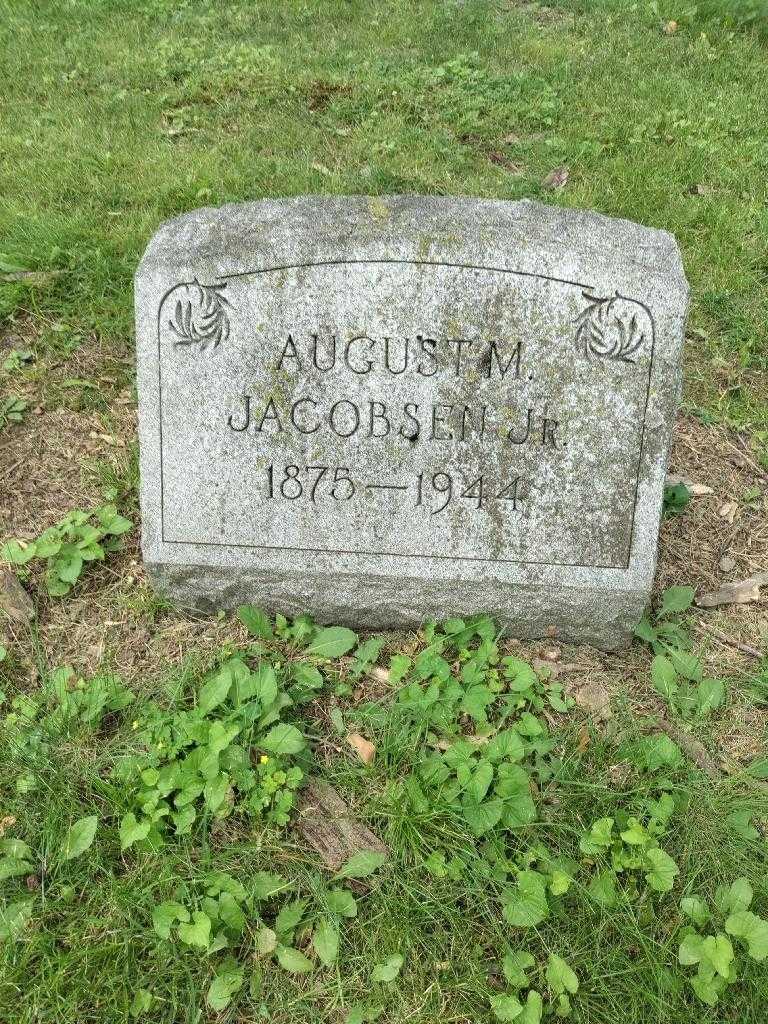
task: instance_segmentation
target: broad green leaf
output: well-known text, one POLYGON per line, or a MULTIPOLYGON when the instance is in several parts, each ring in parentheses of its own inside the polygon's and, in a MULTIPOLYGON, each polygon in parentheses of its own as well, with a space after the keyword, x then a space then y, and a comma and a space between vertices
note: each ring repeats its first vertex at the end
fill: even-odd
POLYGON ((29 561, 37 555, 37 548, 34 542, 23 544, 16 540, 12 540, 0 546, 0 559, 13 565, 22 565, 29 561))
POLYGON ((529 953, 525 951, 515 951, 505 955, 502 962, 503 973, 508 983, 514 988, 522 988, 529 986, 529 980, 526 971, 535 966, 535 958, 529 953))
POLYGON ((226 724, 220 721, 215 721, 211 725, 208 735, 208 742, 207 746, 209 754, 214 755, 222 753, 231 743, 239 733, 241 728, 238 724, 226 724))
POLYGON ((729 828, 735 835, 747 840, 755 840, 759 839, 760 835, 758 831, 751 822, 754 812, 750 810, 736 810, 726 816, 725 821, 729 828))
POLYGON ((347 878, 363 878, 372 874, 382 866, 387 860, 386 854, 375 850, 362 850, 352 855, 346 863, 334 877, 338 879, 347 878))
POLYGON ((669 657, 677 673, 689 680, 697 683, 701 681, 703 673, 702 663, 700 658, 688 652, 677 649, 669 649, 669 657))
POLYGON ((461 703, 462 710, 468 714, 477 722, 485 722, 487 717, 486 712, 486 708, 496 699, 496 695, 491 691, 489 687, 483 684, 477 684, 469 687, 464 694, 461 703))
POLYGON ((287 972, 300 974, 309 972, 313 969, 313 965, 306 955, 294 948, 285 946, 278 946, 276 954, 279 963, 287 972))
POLYGON ((497 1020, 502 1021, 511 1021, 518 1020, 522 1011, 522 1005, 515 996, 504 993, 501 995, 494 995, 490 996, 490 1009, 492 1009, 497 1020))
POLYGON ((620 836, 625 844, 644 846, 651 838, 648 832, 636 817, 629 817, 627 827, 624 831, 620 832, 620 836))
POLYGON ((724 979, 715 975, 714 977, 704 977, 698 975, 690 979, 690 983, 698 998, 713 1008, 718 1000, 721 992, 726 983, 724 979))
POLYGON ((659 654, 653 658, 651 665, 651 678, 655 690, 668 701, 672 700, 679 688, 676 671, 672 663, 666 656, 659 654))
POLYGON ((13 858, 22 859, 31 859, 33 855, 31 850, 27 843, 19 839, 11 838, 0 839, 0 853, 13 858))
POLYGON ((151 824, 149 820, 138 821, 132 811, 123 816, 119 831, 121 843, 121 850, 124 851, 138 841, 146 839, 150 832, 151 824))
POLYGON ((258 746, 262 749, 277 755, 290 755, 298 753, 306 747, 306 740, 300 731, 294 726, 287 723, 280 723, 272 727, 269 732, 258 741, 258 746))
POLYGON ((490 1002, 491 1008, 494 1015, 498 1020, 505 1022, 511 1021, 519 1019, 523 1011, 523 1006, 514 995, 508 994, 501 994, 490 997, 490 1002))
POLYGON ((207 1005, 214 1011, 224 1010, 230 1003, 234 995, 241 989, 244 979, 244 973, 243 968, 238 966, 234 960, 229 960, 219 970, 212 981, 207 993, 206 1000, 207 1005))
POLYGON ((251 889, 253 897, 257 902, 266 900, 281 892, 286 891, 292 884, 285 881, 280 875, 263 871, 254 874, 251 889))
POLYGON ((525 754, 525 746, 518 732, 512 728, 500 732, 491 738, 486 749, 486 757, 493 762, 504 760, 515 762, 522 760, 525 754))
POLYGON ((230 892, 222 892, 219 897, 219 904, 218 911, 220 920, 233 932, 240 934, 244 931, 246 923, 246 918, 244 912, 235 898, 230 892))
POLYGON ((662 602, 657 613, 657 618, 662 618, 672 614, 683 612, 689 608, 693 601, 695 593, 694 588, 685 586, 673 586, 664 591, 662 598, 662 602))
POLYGON ((501 660, 504 667, 504 674, 508 681, 507 689, 512 692, 524 692, 538 686, 538 677, 530 664, 514 657, 506 657, 501 660))
POLYGON ((616 885, 616 876, 612 869, 608 868, 599 872, 592 880, 589 885, 587 890, 590 897, 595 903, 604 908, 613 908, 617 903, 618 899, 616 885))
POLYGON ((400 972, 404 962, 403 957, 399 954, 392 954, 385 961, 374 966, 371 976, 372 982, 378 982, 389 983, 395 980, 400 972))
POLYGON ((350 629, 343 627, 328 627, 320 630, 305 649, 305 653, 331 659, 342 656, 352 649, 357 643, 357 635, 350 629))
POLYGON ((480 803, 484 798, 488 790, 493 779, 494 770, 492 765, 487 761, 484 760, 479 762, 476 768, 472 774, 465 791, 474 803, 480 803))
POLYGON ((558 995, 564 992, 575 994, 579 987, 579 982, 575 973, 566 961, 554 953, 550 953, 546 970, 546 978, 549 986, 554 995, 558 995))
POLYGON ((12 903, 4 907, 0 907, 0 942, 8 941, 13 942, 20 938, 31 919, 34 903, 33 899, 24 899, 12 903))
POLYGON ((282 907, 275 920, 275 930, 281 940, 287 940, 292 937, 294 931, 302 919, 307 905, 307 899, 299 899, 286 904, 282 907))
POLYGON ((273 639, 273 631, 271 621, 267 613, 255 606, 251 605, 241 605, 237 611, 237 616, 251 635, 267 640, 273 639))
POLYGON ((734 880, 720 902, 724 913, 737 913, 741 911, 745 911, 750 907, 753 897, 753 890, 749 880, 743 876, 734 880))
POLYGON ((725 923, 725 929, 729 934, 744 940, 748 948, 748 953, 755 961, 764 961, 768 955, 768 922, 748 910, 743 910, 730 914, 725 923))
POLYGON ((725 697, 725 685, 723 681, 719 679, 709 678, 704 678, 698 687, 696 696, 697 706, 697 710, 700 715, 705 716, 718 708, 723 704, 725 697))
POLYGON ((15 857, 8 856, 0 859, 0 881, 10 878, 23 876, 33 874, 35 869, 32 863, 26 860, 15 857))
POLYGON ((329 966, 335 962, 338 956, 339 942, 338 926, 332 918, 323 918, 315 927, 312 940, 314 948, 319 958, 324 965, 329 966))
POLYGON ((389 678, 389 682, 394 685, 401 681, 407 674, 412 665, 412 659, 406 655, 398 654, 394 654, 390 661, 389 678))
POLYGON ((129 1012, 132 1018, 136 1019, 151 1009, 154 999, 152 993, 148 990, 140 987, 136 992, 132 1001, 129 1012))
POLYGON ((210 917, 202 911, 193 911, 191 923, 181 923, 178 928, 178 936, 181 941, 189 945, 207 949, 210 943, 211 923, 210 917))
POLYGON ((664 851, 658 848, 645 851, 646 865, 648 869, 645 878, 652 889, 659 892, 669 892, 673 887, 675 878, 679 873, 679 869, 673 859, 664 851))
POLYGON ((683 897, 680 902, 681 911, 699 927, 703 927, 709 919, 710 913, 706 903, 698 896, 694 895, 689 897, 683 897))
POLYGON ((517 1018, 518 1024, 540 1024, 543 1014, 543 1001, 541 995, 535 990, 530 990, 527 994, 526 1002, 523 1008, 523 1013, 517 1018))
POLYGON ((204 796, 205 804, 212 813, 215 813, 223 803, 229 788, 230 778, 227 773, 222 772, 217 777, 206 784, 204 791, 204 796))
POLYGON ((161 938, 166 939, 170 938, 170 930, 175 921, 179 921, 185 923, 190 921, 190 916, 189 912, 182 904, 175 902, 165 902, 156 906, 152 913, 152 921, 154 929, 161 938))
POLYGON ((504 808, 503 802, 497 798, 493 798, 482 803, 476 803, 470 800, 462 804, 462 811, 464 818, 475 836, 480 837, 490 830, 500 821, 504 808))
POLYGON ((684 936, 680 943, 678 953, 678 960, 681 965, 688 966, 696 964, 700 962, 702 958, 702 952, 703 940, 701 936, 695 933, 684 936))
POLYGON ((201 714, 205 715, 218 706, 227 698, 232 682, 232 677, 225 667, 203 685, 198 696, 198 709, 201 714))
POLYGON ((317 690, 323 688, 323 676, 315 665, 303 662, 299 662, 292 665, 291 672, 294 680, 300 687, 310 690, 317 690))
POLYGON ((554 869, 550 875, 549 888, 550 892, 555 896, 562 895, 569 891, 574 880, 573 876, 562 870, 558 869, 554 869))
POLYGON ((349 918, 354 918, 357 914, 357 904, 353 896, 348 890, 337 888, 329 891, 326 895, 326 899, 328 910, 332 913, 349 918))
POLYGON ((504 919, 513 926, 530 927, 537 925, 547 917, 549 912, 546 891, 546 877, 533 869, 519 872, 516 888, 506 896, 503 912, 504 919))
POLYGON ((591 857, 603 852, 611 846, 613 841, 613 829, 614 819, 610 817, 605 817, 597 820, 593 823, 588 834, 581 839, 579 845, 582 852, 586 855, 591 857))
POLYGON ((527 772, 521 765, 506 763, 502 763, 498 769, 498 780, 494 789, 494 796, 503 800, 503 823, 506 828, 514 828, 533 822, 536 817, 536 809, 531 790, 531 781, 527 772))
POLYGON ((726 935, 719 933, 715 936, 707 936, 701 943, 701 960, 706 959, 723 978, 728 978, 730 965, 734 958, 733 947, 726 935))
POLYGON ((174 825, 175 835, 185 835, 191 832, 192 825, 197 817, 197 813, 193 804, 188 804, 179 811, 170 815, 171 819, 174 825))

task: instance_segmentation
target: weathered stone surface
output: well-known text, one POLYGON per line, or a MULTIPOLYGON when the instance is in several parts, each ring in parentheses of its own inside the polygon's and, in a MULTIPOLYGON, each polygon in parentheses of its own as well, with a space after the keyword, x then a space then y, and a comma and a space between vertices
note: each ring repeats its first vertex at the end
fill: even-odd
POLYGON ((136 277, 136 296, 144 558, 157 587, 180 604, 206 611, 251 600, 288 613, 310 610, 319 618, 376 628, 486 610, 519 635, 557 634, 611 648, 627 641, 647 599, 653 576, 667 452, 680 388, 680 360, 688 290, 676 244, 670 234, 599 215, 520 202, 410 197, 368 198, 313 197, 199 210, 164 224, 149 245, 136 277))

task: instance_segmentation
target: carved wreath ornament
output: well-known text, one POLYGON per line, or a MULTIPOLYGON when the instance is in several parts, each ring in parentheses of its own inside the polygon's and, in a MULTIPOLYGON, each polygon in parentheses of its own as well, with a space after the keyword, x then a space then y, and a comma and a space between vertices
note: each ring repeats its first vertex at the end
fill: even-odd
POLYGON ((653 328, 649 313, 640 303, 622 296, 617 292, 614 296, 598 297, 583 291, 583 296, 588 302, 587 307, 576 320, 576 342, 579 349, 584 355, 634 363, 646 341, 652 341, 653 328))
POLYGON ((229 317, 225 308, 230 304, 223 294, 226 284, 202 285, 196 279, 192 282, 178 285, 170 296, 171 300, 176 299, 174 315, 168 322, 169 328, 176 336, 175 346, 186 346, 199 345, 201 352, 210 345, 215 349, 228 338, 230 329, 229 317))

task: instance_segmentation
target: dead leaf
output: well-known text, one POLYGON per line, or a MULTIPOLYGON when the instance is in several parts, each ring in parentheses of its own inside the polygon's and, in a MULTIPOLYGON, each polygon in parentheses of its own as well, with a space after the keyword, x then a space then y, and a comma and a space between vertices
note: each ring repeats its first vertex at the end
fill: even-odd
POLYGON ((543 187, 552 190, 556 190, 564 188, 569 179, 569 170, 567 166, 561 166, 554 169, 543 179, 541 183, 543 187))
POLYGON ((363 763, 368 764, 373 762, 376 752, 376 746, 358 733, 351 733, 345 738, 348 745, 354 749, 363 763))
POLYGON ((716 607, 722 605, 742 604, 759 601, 761 597, 760 587, 768 584, 768 570, 749 578, 738 582, 724 584, 719 590, 704 594, 696 598, 696 604, 700 607, 716 607))
POLYGON ((687 478, 682 476, 671 474, 667 474, 665 481, 665 486, 672 487, 681 485, 685 486, 691 495, 696 496, 708 495, 714 493, 713 488, 706 485, 694 482, 687 478))
POLYGON ((556 646, 551 646, 553 647, 542 648, 541 652, 541 656, 545 661, 552 662, 558 662, 562 655, 562 649, 556 646))
POLYGON ((7 830, 10 830, 15 824, 17 819, 13 816, 10 815, 0 818, 0 838, 4 837, 7 830))
POLYGON ((369 670, 369 674, 378 681, 387 684, 390 682, 390 674, 388 669, 380 666, 374 666, 369 670))
POLYGON ((5 618, 18 625, 24 625, 30 622, 35 616, 35 610, 33 602, 13 572, 9 570, 0 570, 0 622, 5 618))
POLYGON ((724 504, 718 511, 718 515, 732 526, 738 510, 738 503, 733 501, 724 504))
POLYGON ((668 36, 672 35, 677 32, 678 26, 678 22, 674 20, 669 20, 663 27, 663 33, 668 36))
POLYGON ((587 713, 596 721, 608 721, 612 716, 612 711, 610 707, 610 695, 600 680, 594 679, 577 688, 566 686, 566 695, 572 696, 577 706, 587 713))

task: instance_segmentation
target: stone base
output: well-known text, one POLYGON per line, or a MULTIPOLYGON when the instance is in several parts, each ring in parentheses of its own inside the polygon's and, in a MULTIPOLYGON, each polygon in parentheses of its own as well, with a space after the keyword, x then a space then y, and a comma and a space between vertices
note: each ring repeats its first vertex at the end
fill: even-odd
POLYGON ((292 617, 307 612, 319 622, 369 630, 418 627, 427 621, 487 612, 507 634, 526 639, 551 636, 565 642, 586 643, 609 651, 628 646, 650 596, 646 590, 615 590, 607 601, 605 590, 568 587, 544 593, 541 588, 522 584, 488 586, 457 581, 452 585, 443 580, 430 583, 421 579, 401 580, 341 575, 321 577, 296 571, 289 576, 256 568, 171 565, 148 563, 146 567, 156 590, 179 607, 203 614, 235 609, 242 604, 253 603, 268 611, 292 617))

